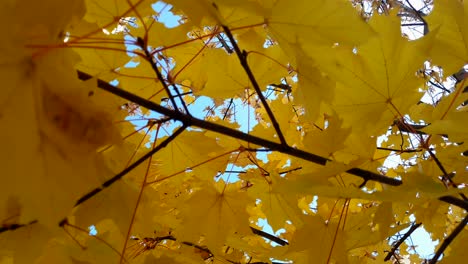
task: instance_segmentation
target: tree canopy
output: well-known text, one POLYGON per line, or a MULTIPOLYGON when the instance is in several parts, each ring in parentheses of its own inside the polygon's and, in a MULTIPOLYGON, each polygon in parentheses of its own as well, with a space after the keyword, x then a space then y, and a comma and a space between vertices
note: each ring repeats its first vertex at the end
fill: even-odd
POLYGON ((466 72, 463 67, 468 63, 468 1, 456 0, 419 1, 399 0, 204 0, 192 1, 170 0, 162 2, 143 0, 72 0, 14 1, 0 1, 0 24, 3 28, 0 49, 0 78, 4 83, 0 92, 0 133, 2 180, 0 187, 0 263, 146 263, 339 263, 424 262, 460 263, 466 261, 468 195, 467 190, 468 122, 466 72), (438 245, 431 256, 421 256, 410 238, 416 229, 424 229, 438 245))

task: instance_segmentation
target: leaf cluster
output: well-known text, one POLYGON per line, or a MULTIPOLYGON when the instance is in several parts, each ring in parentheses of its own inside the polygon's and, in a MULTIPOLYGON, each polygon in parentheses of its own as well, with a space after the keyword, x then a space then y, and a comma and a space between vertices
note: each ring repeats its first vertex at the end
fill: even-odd
POLYGON ((468 220, 467 176, 468 96, 464 66, 468 61, 468 2, 455 0, 419 1, 425 6, 417 11, 414 1, 332 0, 280 0, 250 1, 214 0, 156 2, 144 0, 48 0, 40 1, 4 1, 0 3, 0 23, 4 40, 0 45, 0 76, 4 83, 0 93, 0 132, 2 180, 0 187, 0 264, 21 263, 376 263, 393 261, 462 263, 467 257, 463 246, 468 237, 464 229, 468 220), (410 238, 416 230, 424 229, 439 246, 431 256, 421 256, 410 238))

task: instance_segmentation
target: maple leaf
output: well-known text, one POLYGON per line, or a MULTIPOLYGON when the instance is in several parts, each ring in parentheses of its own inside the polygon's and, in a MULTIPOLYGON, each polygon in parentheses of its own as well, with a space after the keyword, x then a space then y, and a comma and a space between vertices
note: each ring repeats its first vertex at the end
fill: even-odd
POLYGON ((271 14, 266 20, 270 30, 280 43, 287 43, 293 47, 297 45, 332 45, 336 43, 354 45, 364 42, 373 34, 372 30, 357 14, 350 4, 344 1, 307 1, 296 1, 292 3, 288 1, 277 1, 272 8, 271 14), (353 32, 353 34, 346 34, 349 32, 353 32))
POLYGON ((181 236, 194 239, 198 239, 200 235, 204 237, 205 243, 214 250, 223 246, 228 235, 236 233, 241 234, 250 234, 248 216, 245 206, 254 201, 249 198, 245 192, 239 189, 239 184, 228 184, 221 180, 213 184, 205 185, 203 189, 197 191, 188 199, 188 204, 196 204, 199 206, 194 206, 183 209, 182 214, 185 223, 180 234, 181 236))
POLYGON ((303 222, 305 223, 302 228, 296 230, 296 234, 293 238, 289 250, 292 254, 292 258, 300 262, 300 260, 309 262, 314 260, 318 260, 321 262, 326 262, 330 261, 330 258, 339 261, 346 262, 343 238, 341 234, 335 235, 337 229, 335 224, 327 223, 319 216, 311 215, 313 216, 304 216, 303 222), (312 241, 309 237, 313 235, 314 239, 312 241), (294 252, 298 252, 299 254, 295 256, 294 252))
POLYGON ((311 50, 309 54, 321 65, 323 70, 339 81, 336 85, 334 93, 340 94, 340 98, 336 97, 332 105, 339 115, 344 118, 346 124, 365 133, 382 132, 394 118, 403 116, 409 109, 411 105, 417 103, 422 95, 418 89, 423 81, 414 74, 421 67, 429 52, 431 45, 431 40, 430 36, 414 41, 408 41, 401 36, 398 19, 393 16, 387 17, 375 16, 370 20, 370 25, 379 32, 378 36, 371 39, 366 43, 358 47, 352 52, 348 48, 339 46, 329 50, 332 56, 321 56, 326 54, 323 50, 319 52, 311 50))
MULTIPOLYGON (((100 163, 100 155, 95 151, 104 145, 117 142, 120 135, 113 124, 112 115, 102 109, 93 101, 84 84, 80 83, 73 72, 73 66, 76 62, 74 52, 57 50, 42 56, 33 57, 32 54, 20 60, 11 56, 12 61, 2 64, 2 75, 13 74, 6 79, 8 89, 2 90, 1 121, 3 126, 12 128, 1 132, 2 142, 4 149, 2 155, 5 171, 16 177, 8 177, 2 189, 2 201, 15 197, 19 199, 21 206, 20 222, 28 222, 35 218, 40 218, 45 224, 54 225, 73 207, 76 199, 98 183, 96 175, 105 173, 105 165, 100 163), (24 192, 20 191, 23 186, 31 186, 29 190, 24 192), (71 190, 67 189, 70 183, 75 187, 71 190), (56 76, 55 80, 49 77, 56 76), (25 165, 26 160, 29 164, 25 165)), ((38 24, 60 27, 65 25, 55 24, 40 16, 38 24)), ((41 31, 43 38, 47 38, 52 31, 41 31)), ((2 57, 9 58, 9 54, 2 50, 2 57)), ((69 13, 70 19, 77 14, 69 13)), ((27 17, 29 13, 18 13, 27 17)), ((44 8, 54 3, 48 2, 44 8)), ((74 9, 81 15, 80 9, 74 9)))
POLYGON ((450 74, 456 72, 468 62, 468 54, 467 50, 468 42, 468 34, 467 30, 468 22, 467 18, 468 6, 467 2, 461 1, 448 0, 435 3, 433 12, 428 17, 426 21, 435 27, 439 27, 437 36, 430 54, 433 56, 434 63, 439 64, 450 74))
POLYGON ((243 176, 242 179, 247 179, 254 185, 249 190, 249 195, 260 200, 259 206, 261 210, 265 215, 268 222, 274 230, 278 230, 284 227, 287 221, 291 221, 300 226, 300 218, 301 212, 297 206, 298 202, 297 197, 282 191, 284 187, 288 182, 275 173, 273 173, 268 176, 261 176, 253 177, 243 176))

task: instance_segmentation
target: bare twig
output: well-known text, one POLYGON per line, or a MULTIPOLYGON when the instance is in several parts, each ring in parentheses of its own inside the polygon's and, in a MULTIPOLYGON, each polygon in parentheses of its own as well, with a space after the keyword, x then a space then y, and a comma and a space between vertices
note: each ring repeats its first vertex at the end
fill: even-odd
MULTIPOLYGON (((175 131, 172 135, 167 138, 156 147, 141 157, 136 161, 116 175, 102 184, 102 185, 89 192, 78 199, 74 206, 75 207, 83 203, 113 184, 115 182, 123 177, 145 161, 157 152, 166 146, 186 129, 186 126, 182 126, 175 131)), ((59 225, 62 226, 66 223, 66 218, 60 221, 59 225)))
POLYGON ((34 224, 38 222, 37 220, 34 220, 30 222, 25 224, 20 224, 14 223, 16 224, 2 225, 0 228, 0 233, 2 233, 8 231, 12 231, 17 229, 20 228, 34 224))
POLYGON ((270 234, 258 229, 251 227, 250 228, 254 234, 261 236, 274 242, 282 246, 285 246, 290 244, 287 241, 283 240, 282 239, 270 234))
MULTIPOLYGON (((160 237, 150 238, 152 237, 146 237, 142 239, 135 239, 137 240, 141 240, 151 245, 146 249, 154 249, 158 243, 166 240, 177 241, 177 238, 171 235, 160 237)), ((253 233, 275 242, 282 246, 288 245, 288 242, 268 233, 252 227, 250 227, 253 233)), ((191 242, 185 241, 180 241, 181 244, 188 246, 193 247, 208 254, 209 258, 215 257, 214 255, 207 247, 196 244, 191 242)), ((254 262, 250 264, 258 263, 257 264, 265 262, 263 262, 254 262)), ((238 262, 234 262, 227 260, 229 262, 234 263, 238 262)), ((274 263, 280 263, 278 262, 271 262, 274 263)))
POLYGON ((393 255, 394 257, 395 252, 399 247, 414 231, 421 226, 422 223, 419 223, 412 225, 410 229, 400 238, 396 244, 395 243, 391 250, 386 256, 384 260, 385 261, 386 261, 390 260, 393 255))
MULTIPOLYGON (((169 87, 164 79, 164 78, 159 70, 155 61, 150 51, 149 51, 146 43, 142 38, 138 37, 137 39, 137 43, 139 47, 143 50, 145 55, 145 59, 149 62, 153 70, 156 74, 158 79, 161 83, 173 106, 175 110, 175 111, 179 111, 176 103, 174 98, 171 93, 169 87)), ((187 108, 185 104, 183 104, 187 113, 188 115, 188 112, 187 108)), ((177 89, 176 91, 177 93, 180 98, 180 94, 177 89)))
POLYGON ((238 57, 241 64, 248 76, 250 81, 263 105, 280 140, 281 144, 287 146, 286 141, 282 133, 279 125, 277 121, 264 96, 263 95, 254 75, 250 68, 248 64, 247 57, 247 53, 241 51, 234 38, 229 28, 223 25, 223 29, 225 33, 229 39, 238 57))
POLYGON ((399 153, 413 153, 420 152, 423 150, 421 149, 407 149, 403 150, 388 148, 381 147, 377 147, 378 150, 393 151, 399 153))

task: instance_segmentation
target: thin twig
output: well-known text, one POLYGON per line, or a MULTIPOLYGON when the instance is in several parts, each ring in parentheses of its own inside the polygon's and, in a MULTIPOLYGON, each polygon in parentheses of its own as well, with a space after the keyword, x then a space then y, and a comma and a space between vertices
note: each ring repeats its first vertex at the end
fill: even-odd
POLYGON ((279 124, 276 119, 265 98, 263 95, 254 75, 249 66, 247 60, 247 53, 241 51, 234 38, 229 28, 223 25, 223 29, 225 33, 229 39, 239 59, 241 64, 248 76, 250 81, 252 84, 267 113, 278 136, 280 140, 281 144, 287 146, 286 141, 281 131, 279 124))
POLYGON ((395 252, 404 241, 418 228, 422 225, 422 223, 419 223, 412 225, 410 229, 400 238, 396 244, 395 243, 391 250, 386 256, 384 260, 385 261, 386 261, 390 260, 393 255, 394 257, 395 252))
POLYGON ((232 107, 233 102, 233 98, 231 98, 229 103, 227 109, 226 109, 224 114, 222 120, 225 120, 228 115, 228 114, 230 110, 231 105, 232 107))
POLYGON ((34 224, 38 222, 37 220, 34 220, 30 222, 25 224, 16 224, 4 225, 0 227, 0 233, 2 233, 8 231, 12 231, 17 229, 20 228, 34 224))
POLYGON ((278 172, 279 175, 286 174, 290 172, 296 171, 302 169, 302 167, 296 167, 298 168, 294 168, 284 171, 278 172))
POLYGON ((191 115, 188 109, 187 104, 186 104, 184 99, 183 98, 183 97, 178 88, 177 85, 173 84, 170 86, 172 86, 177 95, 174 97, 178 97, 184 109, 186 114, 191 115))
MULTIPOLYGON (((182 126, 175 131, 172 135, 167 138, 156 147, 141 157, 136 161, 116 175, 102 184, 102 185, 89 192, 78 199, 74 206, 75 207, 83 203, 96 195, 120 179, 151 157, 157 152, 166 146, 186 129, 186 126, 182 126)), ((66 223, 66 218, 60 221, 59 225, 62 226, 66 223)))
POLYGON ((139 36, 137 39, 137 43, 138 45, 144 52, 146 60, 149 62, 153 70, 156 74, 158 79, 161 83, 169 98, 175 110, 175 111, 179 111, 176 103, 173 96, 172 95, 168 86, 165 81, 154 60, 153 57, 148 49, 146 42, 141 38, 139 36))
POLYGON ((290 244, 286 241, 282 239, 270 234, 258 229, 254 228, 255 227, 250 227, 250 228, 254 234, 261 236, 274 242, 282 246, 285 246, 290 244))
POLYGON ((468 222, 468 213, 463 220, 457 226, 451 233, 448 237, 446 237, 441 245, 436 252, 434 256, 430 261, 429 264, 435 264, 438 260, 445 250, 456 237, 464 228, 468 222))
POLYGON ((409 149, 403 150, 388 148, 381 147, 377 147, 378 150, 393 151, 399 153, 411 153, 420 152, 423 150, 421 149, 409 149))
MULTIPOLYGON (((150 238, 152 237, 146 237, 141 240, 146 241, 152 241, 156 243, 157 244, 161 242, 166 240, 177 241, 177 240, 174 236, 170 235, 166 236, 160 237, 150 238)), ((210 258, 214 256, 212 252, 207 248, 202 246, 200 246, 191 242, 184 241, 178 242, 180 243, 189 246, 193 247, 204 252, 208 253, 210 258)), ((150 248, 153 249, 154 247, 150 248)))

